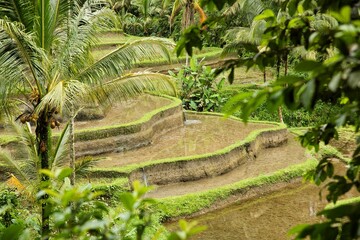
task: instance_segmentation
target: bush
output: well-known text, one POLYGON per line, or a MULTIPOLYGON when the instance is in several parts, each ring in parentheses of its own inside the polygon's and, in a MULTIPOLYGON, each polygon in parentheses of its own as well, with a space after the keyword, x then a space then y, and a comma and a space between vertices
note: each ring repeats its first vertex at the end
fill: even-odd
MULTIPOLYGON (((49 232, 41 231, 41 226, 33 220, 39 217, 38 208, 32 213, 26 212, 16 213, 20 211, 17 201, 18 194, 11 190, 6 190, 0 193, 0 202, 1 206, 11 206, 10 213, 6 218, 6 225, 0 227, 0 239, 74 239, 145 239, 150 238, 155 239, 159 236, 160 232, 152 233, 150 230, 161 226, 159 222, 154 222, 152 216, 151 207, 154 203, 154 199, 144 197, 150 188, 144 186, 138 182, 134 182, 133 187, 133 192, 123 192, 119 194, 118 209, 111 209, 108 204, 100 200, 102 193, 94 191, 91 185, 81 186, 71 186, 69 178, 67 176, 71 173, 71 169, 59 169, 55 173, 50 171, 42 170, 42 173, 47 175, 50 180, 41 186, 41 190, 36 195, 38 205, 45 204, 45 209, 50 219, 49 232), (11 211, 16 211, 15 215, 11 214, 11 211)), ((180 231, 166 234, 165 239, 174 240, 187 239, 204 228, 191 223, 182 222, 180 231)))
POLYGON ((218 111, 222 105, 227 99, 220 94, 224 80, 224 78, 217 82, 216 83, 215 76, 215 69, 211 69, 211 67, 205 66, 197 62, 197 61, 194 57, 191 61, 190 66, 186 66, 179 70, 177 75, 171 72, 170 73, 171 75, 176 77, 181 88, 181 92, 180 97, 182 101, 183 108, 188 110, 199 111, 197 112, 208 111, 212 112, 214 111, 218 111))
MULTIPOLYGON (((341 107, 339 105, 330 103, 328 102, 318 101, 315 106, 314 110, 311 112, 309 112, 304 109, 295 110, 290 110, 284 107, 283 110, 283 118, 285 123, 290 127, 297 127, 314 126, 326 123, 329 119, 330 116, 334 116, 339 112, 341 107)), ((250 119, 256 120, 271 121, 279 121, 278 114, 274 112, 269 111, 267 107, 267 103, 264 103, 254 112, 250 115, 250 119)), ((234 116, 239 116, 241 113, 235 113, 234 116)))
POLYGON ((14 189, 5 189, 0 192, 0 224, 4 227, 8 227, 13 223, 12 220, 18 217, 18 211, 16 210, 18 207, 19 202, 18 201, 18 195, 15 191, 14 189))

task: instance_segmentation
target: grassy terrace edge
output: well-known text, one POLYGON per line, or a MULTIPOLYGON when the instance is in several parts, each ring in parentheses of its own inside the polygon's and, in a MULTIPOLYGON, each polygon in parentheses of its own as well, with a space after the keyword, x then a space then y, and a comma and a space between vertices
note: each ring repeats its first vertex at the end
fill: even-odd
POLYGON ((165 98, 172 101, 171 103, 167 105, 151 111, 145 114, 137 120, 128 123, 115 125, 105 126, 93 128, 83 129, 79 130, 75 132, 75 139, 79 141, 98 139, 114 136, 120 134, 129 134, 137 132, 141 130, 141 125, 151 120, 155 115, 173 108, 180 107, 182 103, 180 99, 173 97, 165 95, 157 94, 151 94, 151 95, 160 97, 165 98))
MULTIPOLYGON (((112 125, 93 128, 88 128, 75 131, 75 139, 78 141, 83 141, 104 138, 114 136, 120 133, 124 133, 128 134, 136 132, 141 130, 141 125, 151 120, 155 115, 168 110, 174 108, 181 106, 181 100, 175 97, 165 95, 157 94, 151 94, 151 95, 160 97, 165 98, 172 101, 171 103, 167 105, 154 110, 147 113, 137 120, 128 123, 122 124, 112 125)), ((4 135, 0 137, 0 146, 2 146, 13 142, 17 142, 18 138, 13 135, 4 135)), ((60 133, 53 134, 54 141, 59 137, 60 133)))
MULTIPOLYGON (((148 167, 154 166, 154 165, 171 163, 181 161, 194 161, 205 158, 218 155, 222 155, 226 154, 230 152, 236 148, 249 143, 255 140, 261 133, 282 130, 287 129, 286 125, 274 122, 256 121, 249 121, 249 123, 260 123, 265 124, 274 125, 274 127, 270 128, 256 130, 251 132, 245 139, 237 141, 230 145, 217 151, 211 153, 195 155, 184 157, 179 157, 167 158, 145 162, 138 164, 133 164, 122 167, 112 168, 96 168, 92 169, 92 173, 96 176, 104 176, 108 174, 108 177, 125 176, 129 174, 133 171, 148 167)), ((222 117, 225 115, 218 113, 212 113, 206 112, 200 113, 196 112, 186 111, 186 114, 201 115, 208 115, 222 117)), ((233 117, 228 117, 234 120, 241 121, 239 118, 233 117)))
POLYGON ((308 171, 316 167, 318 161, 314 158, 311 158, 303 163, 294 165, 288 167, 269 174, 260 175, 256 177, 243 180, 227 185, 213 189, 201 192, 187 194, 187 195, 178 196, 159 199, 156 208, 161 209, 158 213, 158 218, 162 221, 180 217, 185 217, 210 207, 218 201, 224 200, 234 195, 245 193, 252 188, 263 187, 273 184, 284 182, 288 182, 293 179, 300 177, 308 171))

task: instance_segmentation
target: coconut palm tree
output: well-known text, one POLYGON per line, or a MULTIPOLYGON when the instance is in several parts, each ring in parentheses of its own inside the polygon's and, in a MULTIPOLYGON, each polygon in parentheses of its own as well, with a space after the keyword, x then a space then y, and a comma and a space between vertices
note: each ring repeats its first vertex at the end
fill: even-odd
MULTIPOLYGON (((172 5, 172 12, 170 16, 170 27, 171 27, 173 23, 175 18, 178 14, 182 12, 182 25, 181 23, 182 30, 184 30, 193 24, 194 24, 194 16, 195 12, 198 12, 200 17, 200 23, 204 22, 206 20, 206 16, 205 13, 201 7, 198 0, 175 0, 172 5)), ((165 7, 169 5, 171 1, 165 0, 164 0, 163 5, 165 7)), ((186 66, 188 66, 189 62, 189 57, 187 53, 186 54, 186 66)))
MULTIPOLYGON (((164 75, 147 73, 143 74, 128 73, 132 66, 139 60, 160 57, 170 58, 166 47, 174 45, 170 41, 151 38, 126 44, 105 56, 98 61, 94 61, 89 53, 90 48, 96 43, 96 30, 103 27, 102 20, 111 13, 109 9, 102 9, 103 2, 98 0, 41 0, 37 1, 29 0, 0 0, 0 83, 1 109, 12 115, 8 108, 19 102, 21 109, 18 118, 22 123, 31 122, 35 127, 35 143, 40 169, 50 169, 52 162, 50 156, 52 150, 51 139, 51 128, 58 126, 57 115, 84 99, 90 93, 100 101, 117 98, 126 98, 139 93, 146 89, 157 89, 169 92, 174 92, 174 85, 170 78, 164 75)), ((43 236, 47 236, 49 230, 48 217, 45 212, 46 204, 42 203, 42 224, 43 236)), ((41 181, 47 182, 49 178, 45 175, 40 175, 41 181)))

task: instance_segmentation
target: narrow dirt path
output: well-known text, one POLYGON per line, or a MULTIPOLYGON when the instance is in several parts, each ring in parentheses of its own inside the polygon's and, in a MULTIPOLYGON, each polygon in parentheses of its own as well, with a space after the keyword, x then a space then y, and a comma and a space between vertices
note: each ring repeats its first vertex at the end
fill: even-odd
POLYGON ((249 160, 232 171, 222 175, 210 178, 206 178, 195 181, 177 183, 159 186, 153 191, 146 196, 154 198, 162 198, 172 196, 177 196, 197 192, 213 189, 219 187, 257 176, 274 172, 292 165, 302 163, 309 157, 305 153, 305 149, 301 147, 300 143, 292 137, 290 137, 287 143, 279 147, 273 148, 269 148, 262 150, 254 160, 249 160))

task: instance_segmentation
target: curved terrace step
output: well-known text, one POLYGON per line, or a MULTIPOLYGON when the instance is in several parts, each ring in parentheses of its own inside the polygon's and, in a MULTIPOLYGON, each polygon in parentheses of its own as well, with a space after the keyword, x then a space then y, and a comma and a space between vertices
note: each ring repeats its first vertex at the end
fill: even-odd
POLYGON ((157 198, 161 198, 173 196, 177 196, 205 191, 218 188, 223 186, 228 185, 247 179, 255 178, 262 175, 270 175, 274 172, 281 170, 294 165, 303 163, 311 157, 294 137, 295 136, 290 136, 287 142, 277 147, 263 149, 256 154, 256 156, 247 159, 231 171, 224 174, 208 178, 204 178, 193 181, 171 183, 169 184, 156 186, 155 190, 147 194, 148 197, 157 198))
POLYGON ((207 135, 202 129, 202 125, 191 125, 169 132, 164 136, 156 141, 151 145, 143 148, 116 154, 103 155, 98 168, 93 170, 95 175, 105 177, 128 176, 130 181, 138 180, 147 181, 148 184, 156 184, 160 185, 178 182, 190 181, 220 175, 229 172, 245 162, 249 159, 253 159, 264 148, 280 146, 287 141, 288 135, 286 127, 275 123, 256 122, 245 125, 240 120, 230 119, 225 120, 218 114, 190 114, 186 115, 192 119, 199 120, 203 122, 209 121, 206 126, 207 135), (225 127, 223 132, 216 132, 221 129, 221 125, 225 127), (184 138, 186 142, 194 143, 189 145, 183 144, 184 138), (179 135, 178 138, 171 136, 179 135), (192 134, 192 137, 186 136, 192 134), (230 132, 229 129, 235 130, 230 132), (177 149, 176 145, 180 145, 177 149))
MULTIPOLYGON (((156 137, 165 133, 166 132, 179 127, 183 125, 183 113, 180 99, 169 97, 160 97, 168 101, 168 104, 150 111, 141 116, 140 118, 134 121, 122 124, 118 124, 98 127, 95 122, 93 124, 98 128, 93 128, 83 129, 76 132, 75 139, 76 156, 79 157, 89 155, 96 155, 115 151, 118 152, 136 148, 150 144, 156 137)), ((114 115, 121 119, 121 113, 119 113, 114 115)))
MULTIPOLYGON (((75 141, 76 157, 91 155, 95 155, 110 152, 127 150, 150 144, 154 138, 168 131, 179 127, 183 125, 183 113, 181 104, 181 100, 172 97, 162 96, 144 95, 135 100, 119 103, 110 108, 105 118, 99 120, 83 121, 79 121, 75 122, 75 141)), ((10 149, 18 149, 18 144, 15 137, 7 143, 5 142, 1 145, 6 146, 10 149)), ((54 141, 60 135, 60 129, 54 132, 54 141)), ((11 136, 11 132, 7 134, 11 136)))

